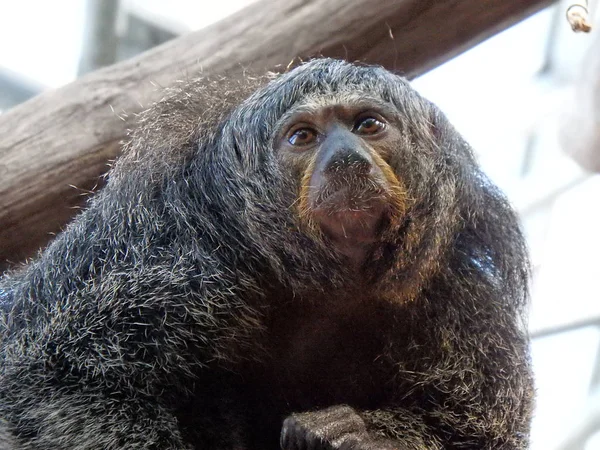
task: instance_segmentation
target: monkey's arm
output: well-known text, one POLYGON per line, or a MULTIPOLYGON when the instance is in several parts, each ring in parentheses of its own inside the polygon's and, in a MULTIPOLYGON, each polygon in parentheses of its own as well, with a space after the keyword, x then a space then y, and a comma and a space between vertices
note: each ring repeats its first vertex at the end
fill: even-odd
POLYGON ((285 450, 327 450, 331 449, 354 450, 412 450, 423 449, 432 450, 443 449, 439 442, 427 429, 422 419, 406 410, 401 409, 364 411, 358 412, 347 405, 339 405, 322 410, 292 415, 286 419, 283 425, 281 435, 281 448, 285 450))

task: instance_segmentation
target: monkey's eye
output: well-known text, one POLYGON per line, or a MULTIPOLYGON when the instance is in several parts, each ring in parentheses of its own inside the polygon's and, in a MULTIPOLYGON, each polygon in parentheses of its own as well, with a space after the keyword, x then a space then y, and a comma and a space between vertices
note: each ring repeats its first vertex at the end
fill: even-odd
POLYGON ((369 135, 375 134, 379 132, 385 128, 385 123, 373 117, 365 117, 358 120, 355 125, 353 131, 358 134, 369 135))
POLYGON ((310 128, 302 128, 295 130, 292 134, 288 139, 289 143, 294 146, 302 146, 307 145, 312 143, 316 140, 317 136, 317 132, 310 128))

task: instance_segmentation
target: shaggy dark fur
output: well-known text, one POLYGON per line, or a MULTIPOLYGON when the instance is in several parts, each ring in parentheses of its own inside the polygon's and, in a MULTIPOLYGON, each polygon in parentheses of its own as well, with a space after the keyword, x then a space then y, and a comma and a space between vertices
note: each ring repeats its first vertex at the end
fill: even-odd
POLYGON ((198 80, 169 90, 165 98, 143 114, 124 155, 111 171, 107 186, 90 201, 89 206, 32 264, 0 280, 0 435, 0 446, 18 449, 276 449, 281 443, 285 448, 428 449, 526 449, 533 393, 527 339, 521 316, 527 299, 528 270, 524 242, 513 210, 476 165, 470 149, 435 106, 418 95, 403 79, 380 68, 358 66, 335 60, 314 60, 272 80, 250 79, 224 87, 225 81, 198 80), (386 230, 360 269, 353 268, 326 240, 304 230, 297 217, 298 183, 278 157, 273 141, 282 117, 309 98, 350 96, 373 97, 395 112, 390 121, 401 137, 388 162, 407 193, 406 209, 396 227, 386 230))

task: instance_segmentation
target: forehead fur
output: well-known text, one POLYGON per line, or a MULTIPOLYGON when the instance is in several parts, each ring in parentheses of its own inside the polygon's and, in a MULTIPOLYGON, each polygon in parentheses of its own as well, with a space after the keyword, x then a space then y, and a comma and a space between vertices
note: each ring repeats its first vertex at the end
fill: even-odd
POLYGON ((331 59, 317 59, 302 65, 287 73, 281 75, 251 95, 233 112, 229 124, 237 130, 253 130, 253 137, 265 142, 270 139, 280 120, 292 109, 307 102, 325 104, 333 99, 351 102, 368 99, 390 104, 401 113, 414 116, 426 116, 429 112, 430 104, 419 97, 406 80, 380 67, 358 65, 331 59))
POLYGON ((357 105, 372 105, 383 104, 387 106, 388 102, 377 96, 367 91, 360 91, 353 89, 346 89, 338 92, 324 93, 309 93, 304 99, 293 105, 290 111, 302 111, 313 112, 332 105, 352 106, 357 105))

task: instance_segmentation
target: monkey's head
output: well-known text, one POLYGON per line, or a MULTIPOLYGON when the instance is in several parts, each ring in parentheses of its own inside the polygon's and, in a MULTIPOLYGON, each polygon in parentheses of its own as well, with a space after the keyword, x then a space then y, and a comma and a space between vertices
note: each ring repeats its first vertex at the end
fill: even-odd
POLYGON ((478 201, 478 191, 469 187, 479 182, 480 172, 468 147, 436 107, 413 90, 406 80, 380 67, 364 66, 328 59, 311 61, 275 78, 254 92, 231 111, 218 130, 215 140, 197 160, 205 165, 202 191, 212 190, 222 196, 221 205, 232 210, 227 215, 227 223, 239 222, 235 229, 250 228, 244 235, 261 234, 254 239, 259 250, 270 257, 277 256, 276 266, 289 276, 305 277, 299 285, 308 284, 317 273, 330 280, 342 280, 341 270, 360 272, 363 280, 378 282, 391 277, 410 290, 437 270, 461 220, 461 202, 470 205, 478 201), (206 184, 214 182, 213 189, 206 184))

